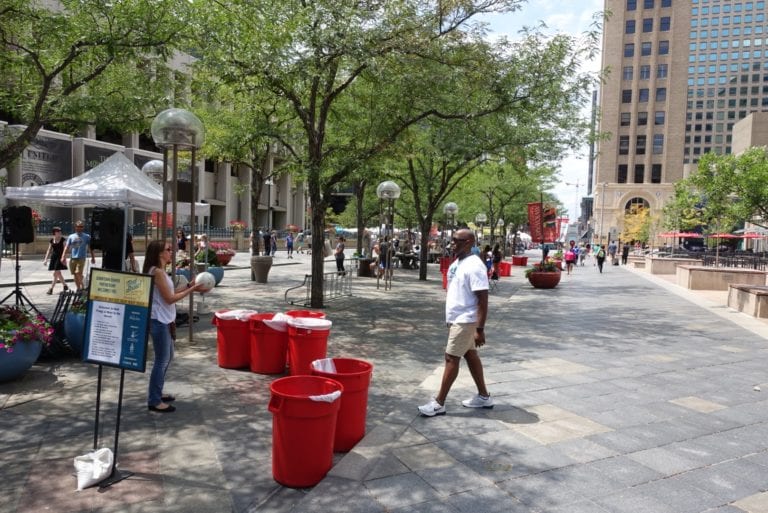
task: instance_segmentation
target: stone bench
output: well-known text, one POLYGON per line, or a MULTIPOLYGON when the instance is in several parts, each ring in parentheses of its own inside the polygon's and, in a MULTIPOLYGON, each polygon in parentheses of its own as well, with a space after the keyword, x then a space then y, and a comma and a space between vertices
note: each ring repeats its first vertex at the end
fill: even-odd
POLYGON ((676 271, 676 283, 680 286, 692 290, 720 290, 727 291, 731 283, 742 284, 756 286, 766 286, 766 271, 737 268, 709 267, 702 266, 678 265, 676 271))
POLYGON ((744 284, 729 284, 727 305, 739 311, 758 318, 768 318, 768 286, 763 285, 759 286, 744 284))
POLYGON ((652 274, 659 275, 676 274, 676 270, 679 265, 695 265, 700 263, 698 259, 682 258, 650 256, 644 257, 645 263, 645 268, 652 274))

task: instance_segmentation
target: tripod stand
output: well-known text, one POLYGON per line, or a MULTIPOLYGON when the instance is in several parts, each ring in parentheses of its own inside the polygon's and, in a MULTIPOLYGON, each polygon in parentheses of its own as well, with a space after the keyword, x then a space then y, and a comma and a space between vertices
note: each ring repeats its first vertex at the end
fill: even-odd
POLYGON ((19 252, 19 244, 15 242, 15 286, 13 291, 0 301, 0 305, 4 304, 11 296, 15 297, 15 307, 24 307, 25 303, 28 306, 39 315, 42 315, 38 309, 34 305, 23 293, 20 289, 20 275, 19 252))

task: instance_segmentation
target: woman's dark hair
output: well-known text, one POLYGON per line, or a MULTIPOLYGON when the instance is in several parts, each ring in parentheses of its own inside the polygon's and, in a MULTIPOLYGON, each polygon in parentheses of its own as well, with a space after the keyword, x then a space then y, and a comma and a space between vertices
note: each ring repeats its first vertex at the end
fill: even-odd
POLYGON ((142 271, 143 274, 148 274, 150 269, 154 266, 155 267, 159 266, 159 256, 165 251, 166 241, 162 240, 154 240, 149 243, 146 251, 142 271))

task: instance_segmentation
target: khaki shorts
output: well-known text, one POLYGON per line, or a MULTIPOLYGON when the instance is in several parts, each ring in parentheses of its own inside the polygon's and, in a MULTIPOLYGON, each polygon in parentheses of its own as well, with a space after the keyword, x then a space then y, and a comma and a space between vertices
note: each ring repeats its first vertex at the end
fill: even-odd
POLYGON ((85 259, 70 259, 69 264, 69 269, 72 274, 83 274, 85 267, 85 259))
POLYGON ((458 324, 454 323, 449 325, 449 333, 448 340, 445 352, 450 355, 459 357, 463 357, 467 351, 476 349, 474 337, 476 330, 477 323, 472 323, 458 324))

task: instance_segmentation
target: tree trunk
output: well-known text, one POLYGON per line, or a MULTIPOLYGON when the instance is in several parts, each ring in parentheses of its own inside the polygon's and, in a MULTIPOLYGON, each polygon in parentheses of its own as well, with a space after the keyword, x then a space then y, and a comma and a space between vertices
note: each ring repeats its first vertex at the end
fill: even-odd
POLYGON ((428 269, 427 264, 429 253, 429 242, 432 219, 430 216, 428 219, 422 219, 419 227, 421 232, 420 238, 419 271, 419 281, 427 281, 427 271, 428 269))

